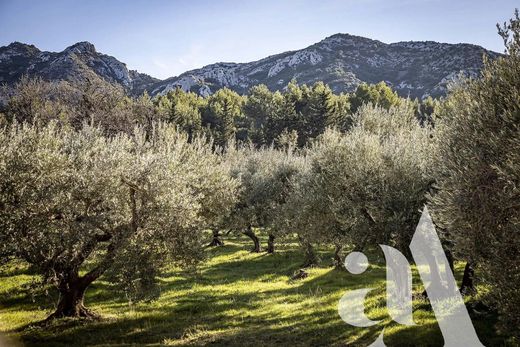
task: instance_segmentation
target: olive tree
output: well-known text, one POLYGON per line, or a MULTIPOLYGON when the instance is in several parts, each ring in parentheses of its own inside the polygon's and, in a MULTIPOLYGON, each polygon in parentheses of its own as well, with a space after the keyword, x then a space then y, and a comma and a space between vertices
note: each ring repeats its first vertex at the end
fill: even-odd
MULTIPOLYGON (((425 194, 431 183, 428 167, 428 157, 430 144, 429 129, 420 127, 411 105, 404 104, 391 107, 387 110, 380 107, 362 106, 353 119, 353 126, 347 134, 329 128, 313 145, 307 154, 308 168, 301 177, 286 209, 292 210, 288 220, 293 224, 293 228, 307 242, 331 244, 335 246, 335 265, 341 264, 340 250, 346 245, 350 245, 360 250, 369 244, 382 243, 396 245, 404 251, 407 247, 425 201, 425 194)), ((312 264, 317 260, 306 244, 307 263, 312 264)))
MULTIPOLYGON (((255 190, 260 198, 257 209, 258 211, 257 215, 262 216, 259 220, 262 220, 262 226, 268 230, 268 242, 267 253, 274 253, 275 249, 274 241, 276 237, 283 237, 287 235, 287 230, 281 228, 277 222, 278 216, 282 207, 286 203, 294 188, 294 181, 296 178, 305 167, 305 158, 301 155, 295 152, 293 147, 290 145, 284 149, 274 150, 271 148, 262 150, 262 163, 261 168, 258 172, 258 178, 255 182, 255 190)), ((297 144, 294 141, 293 145, 297 144)))
POLYGON ((325 195, 321 193, 319 184, 314 185, 310 182, 315 177, 310 174, 309 160, 305 156, 300 169, 290 182, 291 188, 274 221, 277 230, 286 235, 296 234, 304 254, 304 262, 301 267, 310 267, 318 264, 319 259, 312 243, 316 243, 323 238, 318 236, 324 230, 317 227, 323 228, 326 222, 334 223, 331 216, 327 214, 326 202, 322 199, 325 195), (323 217, 322 223, 315 221, 316 216, 323 217), (320 194, 314 194, 317 190, 320 194))
POLYGON ((253 231, 253 227, 263 228, 267 230, 269 235, 267 253, 274 253, 274 242, 276 235, 282 235, 282 230, 278 229, 274 222, 281 206, 285 201, 291 190, 291 179, 300 170, 302 163, 302 158, 294 152, 292 146, 282 150, 278 150, 271 147, 256 149, 252 147, 244 147, 228 151, 228 156, 231 167, 232 175, 238 179, 241 187, 237 204, 233 210, 229 222, 232 228, 240 230, 254 241, 253 252, 261 252, 260 241, 253 231))
POLYGON ((120 273, 110 276, 137 296, 137 289, 147 290, 165 261, 173 261, 184 265, 193 264, 201 259, 202 230, 224 216, 233 204, 237 185, 212 151, 211 146, 200 139, 188 144, 187 136, 176 132, 172 127, 157 124, 149 135, 139 128, 130 136, 122 134, 108 138, 97 128, 86 126, 77 131, 51 123, 47 127, 14 124, 0 131, 0 237, 3 255, 23 259, 41 274, 44 283, 54 285, 61 295, 56 310, 49 318, 66 316, 83 317, 94 316, 83 304, 84 294, 89 285, 108 271, 118 268, 120 273))
POLYGON ((495 304, 501 315, 501 321, 508 332, 519 336, 520 316, 520 296, 518 289, 520 282, 520 185, 520 18, 516 10, 515 18, 498 29, 506 45, 506 55, 493 61, 486 61, 480 78, 466 81, 452 90, 446 101, 436 113, 438 130, 436 136, 438 147, 436 170, 439 191, 432 197, 432 208, 435 220, 447 230, 454 241, 455 250, 471 262, 475 262, 480 280, 490 287, 489 296, 490 302, 495 304))
MULTIPOLYGON (((362 137, 366 142, 370 138, 375 139, 378 147, 368 151, 380 152, 371 159, 379 162, 375 180, 371 180, 367 177, 376 200, 371 207, 367 207, 366 212, 371 215, 376 223, 379 237, 377 241, 393 245, 407 253, 409 244, 426 201, 426 193, 430 191, 434 180, 431 168, 432 162, 433 143, 431 139, 432 129, 427 126, 422 126, 416 117, 413 102, 404 99, 400 104, 389 108, 365 106, 354 117, 354 127, 350 135, 362 137)), ((368 176, 373 168, 361 171, 368 176)), ((362 207, 363 214, 368 215, 362 207)))

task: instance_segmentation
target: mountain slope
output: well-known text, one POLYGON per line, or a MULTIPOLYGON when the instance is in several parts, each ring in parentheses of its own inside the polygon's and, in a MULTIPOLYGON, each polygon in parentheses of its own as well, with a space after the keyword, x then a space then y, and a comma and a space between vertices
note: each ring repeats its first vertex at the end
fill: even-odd
POLYGON ((223 87, 228 87, 242 93, 252 86, 263 83, 273 90, 283 88, 293 77, 300 83, 311 83, 321 80, 329 84, 335 92, 351 91, 362 82, 374 83, 385 81, 395 89, 401 96, 424 97, 429 95, 436 96, 445 94, 447 84, 458 76, 461 72, 471 76, 477 75, 482 65, 482 57, 484 53, 493 59, 500 55, 475 45, 465 44, 449 44, 433 42, 402 42, 387 44, 379 41, 346 34, 336 34, 304 49, 275 55, 250 63, 220 63, 209 65, 157 83, 150 90, 152 94, 163 93, 176 87, 194 91, 204 95, 223 87))
POLYGON ((23 75, 38 76, 46 80, 65 80, 73 82, 79 82, 91 78, 101 77, 106 80, 123 86, 128 93, 134 95, 140 94, 148 87, 159 80, 133 70, 128 70, 126 65, 113 57, 96 52, 95 46, 88 42, 79 42, 67 48, 61 52, 51 52, 41 51, 33 45, 27 45, 19 42, 15 42, 0 48, 0 83, 10 84, 18 80, 23 75))
POLYGON ((25 74, 51 80, 81 81, 91 77, 99 77, 122 86, 131 95, 137 95, 146 90, 152 95, 161 94, 178 87, 204 95, 208 95, 223 87, 227 87, 244 94, 252 85, 265 84, 272 90, 281 89, 292 79, 309 84, 321 80, 329 84, 335 92, 351 92, 362 82, 375 83, 383 81, 390 85, 402 96, 420 97, 445 95, 447 84, 462 73, 471 76, 477 75, 481 69, 483 53, 494 59, 500 55, 472 44, 448 44, 429 41, 421 42, 402 42, 387 44, 376 40, 345 34, 336 34, 304 49, 278 54, 251 63, 215 63, 162 81, 136 71, 128 70, 125 64, 113 57, 98 52, 90 42, 79 42, 58 53, 41 51, 34 46, 16 42, 0 48, 0 83, 11 84, 25 74))

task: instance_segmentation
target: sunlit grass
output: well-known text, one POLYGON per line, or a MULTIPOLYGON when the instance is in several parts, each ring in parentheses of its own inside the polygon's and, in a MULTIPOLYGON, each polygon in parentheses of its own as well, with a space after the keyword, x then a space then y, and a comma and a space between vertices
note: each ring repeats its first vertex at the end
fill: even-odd
MULTIPOLYGON (((240 237, 230 237, 224 247, 208 249, 208 258, 194 274, 171 268, 161 279, 162 296, 151 303, 130 304, 123 298, 116 296, 108 283, 101 281, 95 283, 87 292, 86 305, 102 315, 105 319, 95 322, 62 320, 44 328, 34 325, 52 312, 52 303, 41 294, 33 299, 27 287, 33 279, 26 266, 13 264, 0 274, 0 330, 30 346, 111 345, 163 345, 170 346, 193 345, 249 346, 270 345, 353 345, 366 346, 375 340, 384 326, 386 343, 390 346, 443 346, 443 341, 433 313, 426 299, 414 301, 414 314, 415 326, 404 326, 391 322, 385 307, 385 270, 380 255, 375 252, 371 258, 372 264, 364 274, 354 275, 330 267, 332 255, 325 250, 321 252, 323 266, 309 269, 309 278, 291 282, 290 277, 303 261, 301 254, 295 244, 279 245, 277 254, 253 254, 249 252, 250 242, 240 237), (345 291, 367 287, 374 289, 366 301, 366 313, 369 318, 382 321, 381 325, 363 329, 349 326, 340 319, 337 309, 338 302, 345 291)), ((493 323, 489 317, 476 317, 473 321, 482 340, 487 346, 505 344, 494 334, 493 323)), ((423 290, 415 270, 414 291, 419 292, 423 290)), ((457 278, 461 277, 464 264, 457 264, 457 278)))

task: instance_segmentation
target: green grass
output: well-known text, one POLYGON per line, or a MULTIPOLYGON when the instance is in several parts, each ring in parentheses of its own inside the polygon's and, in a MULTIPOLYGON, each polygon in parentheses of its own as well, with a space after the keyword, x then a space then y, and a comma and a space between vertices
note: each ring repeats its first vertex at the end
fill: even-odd
MULTIPOLYGON (((289 345, 296 346, 339 345, 368 345, 374 341, 385 324, 385 343, 389 346, 443 346, 443 339, 428 301, 414 301, 414 319, 417 326, 402 326, 391 322, 385 310, 385 269, 382 265, 381 255, 375 253, 370 260, 375 261, 364 274, 354 275, 330 267, 332 255, 322 250, 323 267, 309 269, 309 278, 291 282, 290 277, 303 261, 301 254, 295 244, 279 245, 277 255, 249 253, 250 242, 242 237, 227 238, 225 246, 208 250, 208 260, 200 266, 196 275, 172 269, 161 278, 162 296, 156 301, 131 305, 123 298, 116 296, 109 283, 99 281, 87 290, 86 305, 104 317, 99 321, 62 320, 45 327, 36 324, 53 311, 48 299, 42 293, 34 298, 27 287, 34 278, 25 265, 12 264, 0 274, 0 331, 28 346, 129 346, 133 345, 170 346, 198 345, 233 346, 289 345), (337 312, 338 301, 346 291, 366 287, 375 288, 367 300, 367 315, 372 319, 383 320, 383 324, 370 328, 351 327, 342 321, 337 312)), ((479 336, 486 346, 506 346, 505 340, 496 335, 493 328, 495 321, 493 316, 472 317, 479 336)), ((414 280, 414 291, 423 291, 415 273, 414 280)), ((461 277, 462 263, 457 268, 457 278, 461 277)))

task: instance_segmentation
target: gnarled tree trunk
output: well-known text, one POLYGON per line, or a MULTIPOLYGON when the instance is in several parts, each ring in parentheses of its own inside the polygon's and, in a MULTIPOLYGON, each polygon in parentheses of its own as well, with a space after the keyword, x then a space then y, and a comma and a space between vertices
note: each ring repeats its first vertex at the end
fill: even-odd
POLYGON ((476 291, 474 284, 474 272, 473 263, 469 262, 467 262, 465 268, 461 285, 460 290, 461 294, 464 295, 474 294, 476 291))
POLYGON ((275 243, 274 245, 275 240, 275 236, 271 234, 269 234, 268 241, 267 253, 269 253, 271 254, 275 252, 275 243))
POLYGON ((253 249, 250 251, 254 253, 258 253, 261 251, 260 242, 258 238, 253 231, 251 225, 248 225, 247 229, 243 232, 244 234, 245 235, 249 237, 253 241, 254 245, 253 249))
POLYGON ((218 230, 213 230, 213 238, 211 242, 208 246, 209 247, 219 246, 223 246, 224 244, 224 242, 220 239, 220 235, 218 230))
POLYGON ((303 248, 304 254, 304 262, 302 266, 303 268, 317 266, 319 262, 319 259, 311 243, 301 237, 299 237, 300 242, 303 248))
POLYGON ((59 287, 60 298, 55 312, 50 315, 47 320, 66 317, 79 318, 98 318, 99 316, 88 309, 84 306, 84 295, 88 286, 92 283, 93 279, 89 277, 78 277, 76 273, 74 275, 62 280, 59 287))
POLYGON ((96 280, 103 275, 108 268, 113 264, 120 248, 126 243, 130 235, 137 233, 138 227, 138 215, 136 199, 136 190, 131 185, 130 190, 130 198, 132 210, 132 217, 130 223, 120 225, 111 232, 103 235, 96 236, 82 248, 71 265, 65 268, 60 268, 60 276, 58 287, 60 298, 55 312, 48 317, 47 320, 64 317, 71 317, 98 318, 99 316, 87 309, 84 305, 84 297, 86 289, 96 280), (106 253, 100 262, 83 276, 79 277, 79 268, 93 251, 98 243, 110 241, 106 249, 106 253))
POLYGON ((333 266, 336 268, 342 268, 343 266, 343 260, 340 253, 341 253, 342 247, 341 245, 337 244, 336 243, 335 248, 333 262, 333 266))
MULTIPOLYGON (((448 261, 449 271, 450 269, 453 274, 454 272, 454 259, 452 251, 448 248, 444 248, 445 254, 448 261)), ((448 269, 445 270, 448 271, 448 269)))
POLYGON ((60 292, 60 300, 58 306, 56 310, 49 318, 73 317, 85 317, 90 318, 96 316, 86 308, 83 303, 85 290, 87 288, 80 288, 74 287, 64 292, 60 292))

